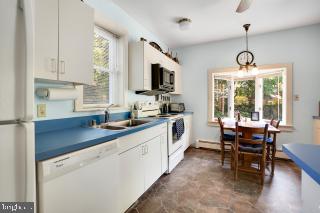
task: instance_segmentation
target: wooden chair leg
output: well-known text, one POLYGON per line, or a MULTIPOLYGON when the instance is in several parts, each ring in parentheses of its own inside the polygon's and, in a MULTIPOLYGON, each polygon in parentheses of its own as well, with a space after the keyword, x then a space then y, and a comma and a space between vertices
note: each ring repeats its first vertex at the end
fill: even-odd
POLYGON ((266 162, 266 157, 265 156, 263 157, 262 155, 261 159, 260 163, 261 162, 260 170, 261 168, 261 185, 265 184, 264 183, 265 172, 266 162))
POLYGON ((267 149, 266 150, 266 166, 269 168, 270 163, 271 159, 270 145, 266 145, 267 149))
POLYGON ((234 161, 234 171, 235 169, 234 174, 235 181, 237 181, 238 177, 238 158, 239 160, 238 152, 237 154, 235 150, 234 161))
POLYGON ((221 142, 221 161, 222 167, 224 165, 225 151, 225 149, 224 142, 221 142))
POLYGON ((276 147, 274 143, 272 146, 272 155, 271 170, 271 174, 273 177, 274 173, 275 165, 275 161, 276 147))
POLYGON ((235 181, 239 180, 238 179, 238 162, 236 162, 235 165, 235 181))
POLYGON ((233 167, 234 161, 234 157, 233 156, 234 154, 233 147, 232 145, 230 150, 231 160, 231 170, 233 170, 234 166, 233 167))

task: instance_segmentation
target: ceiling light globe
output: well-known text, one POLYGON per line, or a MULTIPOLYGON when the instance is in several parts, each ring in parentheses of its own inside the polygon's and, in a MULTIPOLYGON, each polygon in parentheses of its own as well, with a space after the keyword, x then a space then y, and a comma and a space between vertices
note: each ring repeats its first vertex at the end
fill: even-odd
POLYGON ((187 18, 184 18, 178 21, 178 22, 180 30, 185 31, 189 29, 190 29, 191 25, 191 20, 187 18))
POLYGON ((255 67, 252 69, 252 74, 255 75, 257 75, 259 70, 257 69, 259 68, 255 67))

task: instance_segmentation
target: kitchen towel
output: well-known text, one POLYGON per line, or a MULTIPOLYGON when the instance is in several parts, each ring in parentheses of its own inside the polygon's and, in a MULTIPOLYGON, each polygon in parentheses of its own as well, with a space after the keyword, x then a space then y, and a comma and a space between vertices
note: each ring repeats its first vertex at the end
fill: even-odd
POLYGON ((178 119, 173 124, 172 128, 173 134, 174 139, 179 140, 180 140, 180 139, 184 133, 185 131, 184 123, 184 119, 182 118, 178 119))

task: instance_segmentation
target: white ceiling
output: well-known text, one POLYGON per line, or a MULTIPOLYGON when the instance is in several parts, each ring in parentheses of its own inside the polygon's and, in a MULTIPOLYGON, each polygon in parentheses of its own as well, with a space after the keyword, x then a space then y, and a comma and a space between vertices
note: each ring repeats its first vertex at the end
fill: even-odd
POLYGON ((257 34, 308 25, 320 22, 320 0, 254 0, 250 9, 241 14, 234 13, 240 1, 241 0, 113 0, 113 2, 122 8, 131 16, 153 33, 158 36, 171 48, 178 47, 212 41, 244 36, 243 24, 248 23, 252 24, 249 34, 257 34), (181 17, 186 17, 192 19, 192 28, 186 31, 181 31, 175 21, 181 17))

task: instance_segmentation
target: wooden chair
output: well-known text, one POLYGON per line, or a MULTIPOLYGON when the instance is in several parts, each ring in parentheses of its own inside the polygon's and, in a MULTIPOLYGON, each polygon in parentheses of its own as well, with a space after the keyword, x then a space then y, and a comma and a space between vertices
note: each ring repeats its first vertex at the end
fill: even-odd
MULTIPOLYGON (((268 164, 271 163, 271 176, 273 176, 274 175, 275 165, 276 144, 276 141, 277 133, 268 133, 268 136, 266 140, 267 150, 266 160, 268 164)), ((280 120, 276 120, 272 119, 270 122, 270 125, 278 129, 280 124, 280 120)), ((260 135, 255 135, 252 137, 256 140, 260 140, 264 137, 260 135)))
POLYGON ((220 128, 220 138, 221 156, 221 163, 223 167, 224 163, 226 147, 230 147, 229 148, 228 150, 230 150, 231 146, 231 143, 234 143, 235 139, 235 134, 233 133, 226 133, 225 134, 222 120, 219 116, 218 120, 220 128))
POLYGON ((264 182, 265 171, 266 159, 266 143, 268 128, 268 124, 266 124, 264 128, 258 128, 244 127, 238 126, 238 122, 236 122, 236 132, 235 143, 231 144, 232 169, 234 170, 234 176, 236 181, 238 178, 238 171, 248 172, 260 175, 261 184, 265 183, 264 182), (254 158, 258 159, 258 168, 251 167, 251 163, 246 167, 244 162, 245 158, 243 157, 246 155, 250 156, 251 159, 254 158), (258 134, 263 135, 263 140, 254 140, 252 137, 253 134, 258 134), (239 163, 240 155, 242 158, 242 164, 240 167, 239 163), (242 133, 243 137, 240 137, 240 133, 242 133))

